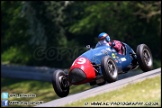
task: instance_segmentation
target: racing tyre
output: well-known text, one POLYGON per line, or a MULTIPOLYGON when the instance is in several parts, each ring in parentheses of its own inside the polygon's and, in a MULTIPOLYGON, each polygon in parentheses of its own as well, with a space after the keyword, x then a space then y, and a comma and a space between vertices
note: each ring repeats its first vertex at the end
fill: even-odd
POLYGON ((139 45, 138 45, 136 50, 137 58, 139 65, 139 66, 144 72, 149 71, 153 69, 153 58, 151 52, 149 48, 146 44, 141 44, 139 45))
POLYGON ((103 74, 103 75, 105 79, 108 83, 115 82, 118 78, 118 69, 115 62, 112 57, 108 56, 104 56, 106 57, 103 57, 101 63, 101 67, 103 74))
POLYGON ((52 83, 54 90, 59 97, 64 97, 68 95, 69 93, 69 82, 67 77, 66 76, 66 75, 63 70, 56 70, 53 74, 52 79, 52 83))

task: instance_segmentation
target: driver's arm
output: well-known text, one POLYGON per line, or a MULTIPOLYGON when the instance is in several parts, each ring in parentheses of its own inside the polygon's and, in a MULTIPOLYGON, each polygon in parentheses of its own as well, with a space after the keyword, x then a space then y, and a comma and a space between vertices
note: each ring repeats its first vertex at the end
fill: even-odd
POLYGON ((109 45, 113 47, 115 46, 115 43, 113 42, 109 42, 109 45))
POLYGON ((117 40, 114 40, 112 43, 113 48, 114 48, 118 51, 120 51, 121 47, 121 42, 117 40))

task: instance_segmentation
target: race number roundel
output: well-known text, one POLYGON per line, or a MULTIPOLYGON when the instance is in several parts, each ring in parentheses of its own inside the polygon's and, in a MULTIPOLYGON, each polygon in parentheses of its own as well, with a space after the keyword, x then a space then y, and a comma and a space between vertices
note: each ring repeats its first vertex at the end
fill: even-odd
POLYGON ((86 59, 84 58, 79 58, 77 63, 80 64, 84 64, 86 61, 86 59))

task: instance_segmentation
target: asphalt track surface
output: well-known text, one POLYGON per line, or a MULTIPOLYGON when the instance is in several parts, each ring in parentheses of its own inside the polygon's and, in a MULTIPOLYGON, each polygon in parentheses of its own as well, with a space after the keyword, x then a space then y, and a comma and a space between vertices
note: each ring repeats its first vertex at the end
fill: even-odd
POLYGON ((131 76, 130 75, 126 76, 128 75, 123 76, 119 76, 119 80, 115 82, 111 83, 106 83, 106 84, 101 86, 97 86, 95 87, 82 92, 74 94, 69 95, 63 98, 56 99, 52 101, 45 103, 35 106, 36 107, 62 107, 66 104, 67 104, 83 99, 97 95, 103 93, 111 91, 122 87, 127 85, 128 84, 137 83, 135 82, 141 81, 147 78, 155 77, 156 76, 161 75, 161 68, 157 68, 159 69, 154 69, 154 70, 143 73, 141 72, 137 72, 137 75, 135 74, 131 76))

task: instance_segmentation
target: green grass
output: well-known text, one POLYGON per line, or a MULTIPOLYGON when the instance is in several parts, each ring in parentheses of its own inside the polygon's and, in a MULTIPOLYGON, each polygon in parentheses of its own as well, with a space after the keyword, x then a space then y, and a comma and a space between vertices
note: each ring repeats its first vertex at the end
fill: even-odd
MULTIPOLYGON (((86 106, 90 106, 90 103, 93 102, 158 102, 158 105, 161 106, 161 87, 160 89, 161 83, 160 84, 161 77, 158 76, 158 77, 152 79, 148 79, 144 81, 134 84, 130 84, 127 86, 122 88, 108 93, 104 93, 103 95, 100 95, 86 99, 67 105, 65 106, 85 106, 84 104, 88 102, 89 104, 86 106)), ((30 98, 9 98, 9 101, 26 101, 30 102, 35 101, 35 102, 39 101, 48 102, 52 100, 60 98, 55 94, 55 93, 53 89, 52 84, 49 82, 40 81, 30 80, 15 79, 7 78, 1 78, 1 92, 9 92, 9 94, 36 94, 36 97, 30 98)), ((77 93, 82 91, 87 90, 91 88, 92 87, 86 84, 82 84, 84 85, 80 85, 76 86, 74 85, 70 87, 70 93, 68 94, 72 94, 77 93)), ((36 105, 8 105, 11 107, 25 107, 34 106, 36 105)))
MULTIPOLYGON (((11 97, 7 100, 12 101, 23 101, 34 102, 43 101, 44 103, 55 99, 59 98, 54 91, 51 83, 49 82, 38 81, 32 80, 13 79, 9 78, 1 78, 1 92, 8 92, 10 94, 35 94, 36 96, 37 97, 23 98, 17 98, 11 97)), ((89 89, 90 87, 89 85, 85 84, 77 86, 74 86, 76 85, 71 86, 69 95, 70 94, 72 94, 89 89)), ((26 107, 34 106, 36 105, 9 105, 10 107, 14 106, 15 107, 23 107, 28 106, 26 107)))
MULTIPOLYGON (((109 92, 101 94, 96 96, 81 100, 78 101, 70 104, 64 105, 67 107, 101 107, 118 107, 123 106, 124 102, 133 102, 137 104, 130 107, 134 107, 141 106, 146 107, 150 106, 152 107, 161 106, 161 78, 162 77, 158 76, 154 78, 149 78, 145 80, 134 84, 130 84, 122 88, 120 88, 116 90, 109 92), (91 105, 91 103, 93 104, 93 102, 96 104, 97 104, 97 102, 100 104, 101 102, 101 105, 97 105, 91 105), (117 103, 112 105, 111 104, 112 102, 117 103), (137 103, 135 102, 141 102, 141 105, 137 103), (123 103, 118 103, 121 102, 123 103), (106 104, 104 105, 102 104, 106 104), (107 106, 106 105, 107 104, 107 106)), ((126 106, 129 107, 130 105, 126 106)))

